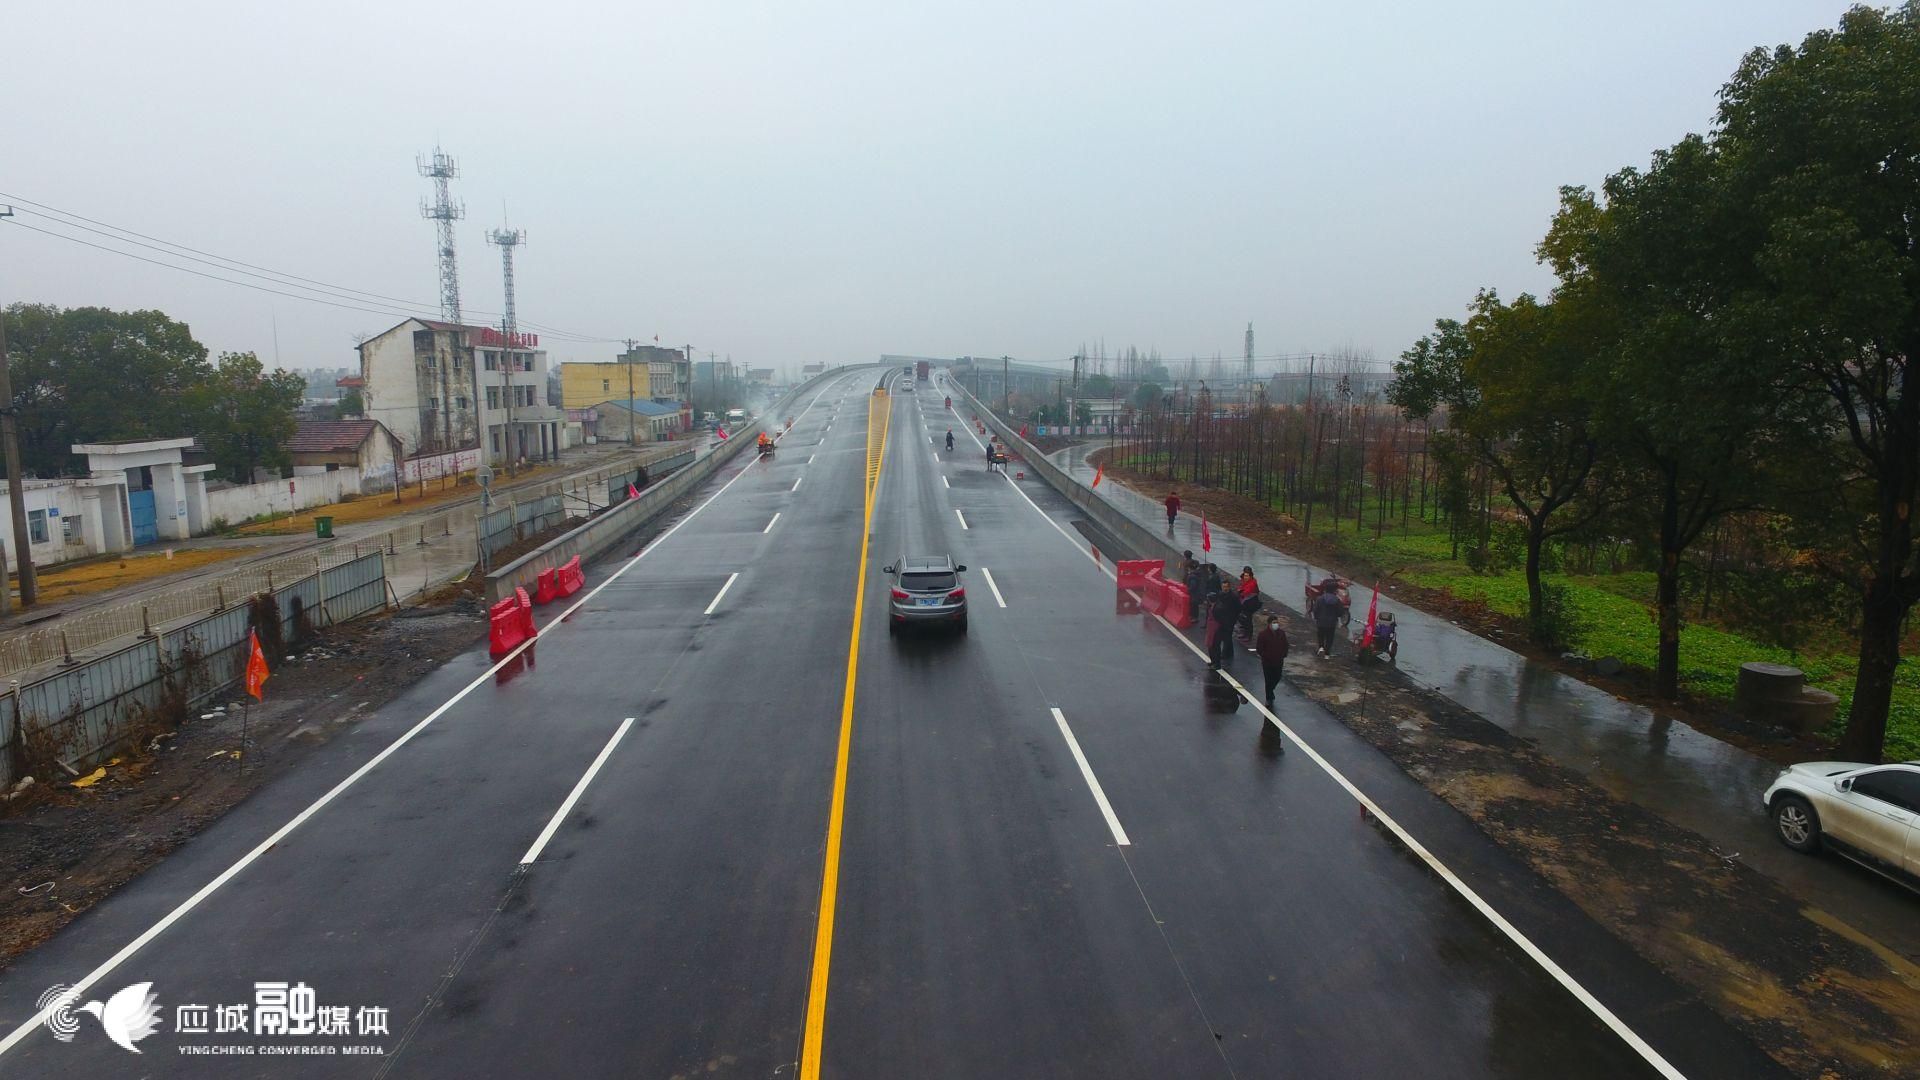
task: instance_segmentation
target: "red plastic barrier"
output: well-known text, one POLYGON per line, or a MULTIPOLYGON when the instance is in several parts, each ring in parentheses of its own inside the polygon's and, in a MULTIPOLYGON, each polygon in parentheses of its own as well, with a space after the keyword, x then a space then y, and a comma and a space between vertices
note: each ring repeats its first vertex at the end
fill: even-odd
POLYGON ((1166 590, 1165 604, 1160 613, 1169 623, 1179 628, 1185 628, 1192 624, 1189 608, 1190 597, 1185 585, 1169 583, 1166 590))
POLYGON ((1141 586, 1142 596, 1142 608, 1149 613, 1159 613, 1165 605, 1165 594, 1169 584, 1160 577, 1157 567, 1145 575, 1141 586))
POLYGON ((557 568, 548 568, 540 571, 537 576, 536 590, 533 596, 533 602, 544 606, 559 596, 557 577, 557 568))
POLYGON ((520 590, 518 596, 505 598, 489 608, 490 638, 490 653, 495 657, 503 656, 527 640, 530 615, 523 617, 521 609, 521 600, 524 596, 524 590, 520 590))
POLYGON ((1117 587, 1121 589, 1140 589, 1146 586, 1148 575, 1158 573, 1162 566, 1159 560, 1119 560, 1114 563, 1117 577, 1117 587))
POLYGON ((584 586, 584 575, 577 555, 558 569, 557 580, 560 597, 571 596, 584 586))

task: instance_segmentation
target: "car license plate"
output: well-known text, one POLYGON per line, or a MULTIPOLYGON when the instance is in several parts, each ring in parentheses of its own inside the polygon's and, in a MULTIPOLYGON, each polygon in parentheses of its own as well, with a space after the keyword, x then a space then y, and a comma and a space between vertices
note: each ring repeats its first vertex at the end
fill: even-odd
POLYGON ((928 607, 937 606, 940 604, 939 598, 931 597, 924 597, 917 600, 918 606, 928 607))

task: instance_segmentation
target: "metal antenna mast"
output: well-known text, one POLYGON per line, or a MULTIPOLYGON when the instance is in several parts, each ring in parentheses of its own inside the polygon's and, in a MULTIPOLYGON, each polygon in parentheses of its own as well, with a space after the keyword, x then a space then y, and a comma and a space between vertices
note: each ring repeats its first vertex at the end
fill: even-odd
POLYGON ((1245 333, 1244 356, 1244 379, 1249 385, 1254 381, 1254 337, 1253 324, 1249 322, 1245 333))
MULTIPOLYGON (((451 198, 449 181, 460 174, 455 160, 437 147, 430 157, 416 157, 418 173, 434 181, 434 199, 420 203, 422 216, 438 223, 438 262, 441 290, 442 319, 453 328, 453 354, 442 368, 441 377, 444 449, 452 449, 454 445, 452 425, 452 369, 457 365, 464 332, 458 328, 463 326, 455 248, 454 223, 465 216, 465 207, 451 198)), ((475 375, 476 399, 479 391, 477 369, 475 375)))
POLYGON ((504 293, 504 315, 502 323, 503 347, 501 353, 502 393, 505 400, 506 417, 502 453, 510 476, 514 474, 517 457, 514 447, 513 400, 515 389, 512 384, 511 373, 515 366, 514 353, 516 329, 515 298, 513 259, 516 247, 525 241, 524 230, 499 229, 489 233, 486 241, 501 247, 504 293))

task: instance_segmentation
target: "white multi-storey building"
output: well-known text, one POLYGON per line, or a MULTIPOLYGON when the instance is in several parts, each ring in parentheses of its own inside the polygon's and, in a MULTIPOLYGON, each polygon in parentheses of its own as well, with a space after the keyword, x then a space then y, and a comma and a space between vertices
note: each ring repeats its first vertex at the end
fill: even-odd
POLYGON ((401 441, 404 457, 480 446, 491 463, 552 459, 560 448, 564 411, 546 402, 547 356, 534 335, 516 334, 510 342, 497 328, 454 325, 434 320, 410 319, 359 345, 365 417, 379 421, 401 441))

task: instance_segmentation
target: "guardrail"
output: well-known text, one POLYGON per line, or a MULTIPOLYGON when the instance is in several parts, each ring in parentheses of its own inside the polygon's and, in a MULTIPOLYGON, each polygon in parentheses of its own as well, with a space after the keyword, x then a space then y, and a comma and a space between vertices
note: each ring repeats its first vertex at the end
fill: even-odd
POLYGON ((722 446, 692 466, 684 468, 632 498, 604 510, 591 520, 491 573, 487 577, 487 603, 496 603, 519 587, 533 593, 540 572, 560 566, 577 556, 586 564, 642 527, 695 486, 705 481, 725 463, 754 443, 754 435, 783 414, 783 410, 808 389, 844 372, 844 368, 822 373, 790 390, 752 426, 736 430, 722 446))
POLYGON ((1064 496, 1099 526, 1143 556, 1160 558, 1165 564, 1179 560, 1181 550, 1108 503, 1089 487, 1076 480, 1049 460, 1041 451, 1019 435, 990 409, 956 381, 948 379, 958 402, 969 405, 1006 445, 1015 449, 1035 475, 1064 496))

